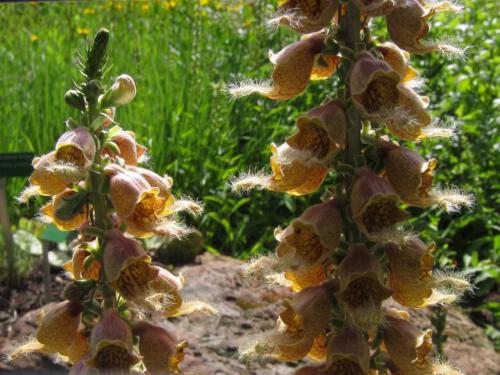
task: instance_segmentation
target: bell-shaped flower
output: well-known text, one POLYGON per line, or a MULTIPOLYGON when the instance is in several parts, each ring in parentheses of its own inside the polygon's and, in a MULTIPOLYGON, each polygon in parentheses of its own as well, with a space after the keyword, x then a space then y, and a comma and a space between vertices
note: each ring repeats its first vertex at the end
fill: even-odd
POLYGON ((112 287, 116 289, 125 300, 144 310, 165 316, 176 316, 186 314, 195 311, 203 311, 210 314, 215 314, 213 308, 199 301, 183 302, 180 290, 184 284, 183 276, 176 276, 163 268, 151 265, 151 259, 145 252, 139 242, 126 236, 116 229, 106 232, 106 245, 103 257, 103 265, 107 279, 112 287))
POLYGON ((337 273, 340 283, 340 290, 336 295, 344 310, 353 324, 363 330, 370 331, 374 329, 382 322, 383 314, 381 307, 382 302, 387 299, 392 295, 392 291, 385 286, 384 273, 381 265, 376 256, 372 254, 366 246, 362 245, 354 245, 350 247, 348 254, 338 266, 337 273))
POLYGON ((73 252, 72 259, 64 264, 64 268, 71 276, 75 280, 99 280, 99 276, 101 267, 101 263, 91 255, 90 249, 97 247, 97 241, 85 242, 76 243, 73 247, 73 252))
POLYGON ((359 10, 367 16, 372 17, 382 16, 386 15, 391 12, 394 7, 394 0, 353 0, 354 4, 359 8, 359 10))
POLYGON ((303 92, 309 83, 312 75, 317 76, 318 71, 314 72, 314 68, 317 67, 318 59, 325 46, 324 42, 326 35, 325 30, 306 36, 302 39, 286 47, 276 54, 270 52, 269 55, 271 61, 275 66, 272 76, 272 82, 256 83, 252 82, 248 83, 244 82, 233 86, 229 88, 229 93, 235 97, 239 97, 257 93, 271 99, 278 100, 285 100, 294 98, 303 92))
POLYGON ((96 146, 92 135, 87 128, 81 127, 62 133, 56 144, 55 150, 40 157, 34 158, 32 163, 34 168, 34 173, 29 177, 30 186, 20 195, 19 200, 23 202, 28 200, 30 196, 37 195, 51 196, 63 192, 70 183, 75 183, 83 179, 90 169, 96 152, 96 146))
POLYGON ((321 30, 330 26, 338 9, 338 0, 320 0, 312 2, 307 0, 281 0, 277 16, 268 22, 269 25, 285 25, 302 34, 307 34, 321 30))
POLYGON ((118 216, 127 227, 127 232, 134 236, 142 238, 151 236, 155 234, 167 236, 181 236, 189 232, 188 228, 168 217, 179 211, 186 210, 195 213, 201 212, 201 207, 194 202, 187 200, 180 200, 176 201, 170 191, 172 184, 172 179, 168 177, 164 178, 149 170, 137 167, 122 168, 115 164, 105 167, 105 172, 110 179, 110 195, 113 206, 118 216))
POLYGON ((327 174, 334 157, 344 147, 346 130, 346 117, 339 101, 333 100, 313 109, 298 119, 296 124, 299 131, 279 147, 274 144, 271 145, 272 156, 270 160, 273 175, 258 174, 254 175, 244 175, 233 181, 232 186, 234 191, 245 191, 257 186, 265 188, 271 191, 284 192, 293 195, 303 195, 312 193, 319 189, 327 174))
POLYGON ((159 375, 176 374, 180 372, 179 365, 182 361, 184 357, 184 350, 188 345, 186 341, 178 342, 175 336, 167 330, 157 325, 152 324, 145 321, 139 321, 134 326, 133 331, 135 335, 139 336, 139 351, 143 362, 150 375, 159 375))
POLYGON ((435 261, 433 254, 435 248, 435 244, 427 245, 415 236, 402 245, 398 245, 390 243, 385 246, 385 250, 389 263, 389 284, 394 293, 392 298, 399 303, 410 308, 420 308, 435 304, 450 303, 454 302, 458 296, 469 290, 470 286, 469 282, 462 277, 448 273, 437 273, 433 274, 433 269, 435 261))
POLYGON ((329 341, 327 349, 327 360, 325 365, 326 369, 325 374, 338 374, 361 375, 368 375, 370 372, 370 351, 367 342, 360 332, 349 326, 345 326, 339 333, 334 335, 329 341))
POLYGON ((378 176, 366 168, 361 168, 356 172, 356 176, 351 193, 351 213, 360 230, 366 234, 375 236, 383 232, 388 231, 398 222, 404 219, 409 215, 400 208, 400 198, 392 187, 382 178, 378 176))
POLYGON ((350 88, 354 102, 366 118, 384 122, 389 130, 398 137, 404 140, 415 140, 431 136, 447 136, 446 130, 441 130, 446 134, 442 134, 436 129, 423 129, 431 123, 431 118, 425 109, 428 103, 427 98, 422 98, 414 91, 402 83, 404 79, 399 70, 394 70, 389 63, 376 58, 370 53, 365 51, 358 54, 350 76, 350 88))
POLYGON ((114 133, 110 138, 109 141, 114 143, 119 150, 115 150, 108 146, 103 150, 103 154, 109 156, 114 159, 118 156, 123 159, 126 165, 134 166, 144 161, 146 149, 145 147, 137 143, 135 133, 131 131, 126 131, 118 127, 118 129, 113 128, 109 131, 114 133))
POLYGON ((77 335, 80 323, 83 307, 77 302, 67 300, 50 306, 42 318, 34 338, 14 349, 10 356, 13 360, 21 355, 33 352, 39 352, 47 354, 59 354, 63 356, 67 355, 68 351, 77 335))
POLYGON ((400 372, 406 375, 462 375, 462 372, 441 361, 436 361, 429 357, 432 347, 432 331, 428 330, 422 331, 409 322, 409 316, 407 312, 394 309, 389 309, 386 313, 384 331, 384 346, 390 357, 400 372))
POLYGON ((62 359, 70 363, 76 363, 83 359, 87 355, 90 353, 90 347, 89 334, 83 326, 81 325, 73 340, 71 344, 62 359))
POLYGON ((285 272, 284 276, 292 283, 292 288, 297 291, 309 286, 319 285, 325 280, 321 276, 318 280, 314 275, 312 279, 306 276, 309 274, 316 275, 319 271, 311 269, 317 266, 322 270, 324 266, 330 259, 339 242, 342 231, 341 211, 337 200, 330 199, 322 203, 311 206, 289 225, 285 230, 276 232, 276 237, 279 242, 275 255, 263 257, 254 261, 245 268, 247 274, 260 275, 272 272, 285 272))
POLYGON ((53 197, 51 202, 45 205, 40 209, 43 219, 54 224, 59 230, 66 231, 70 231, 78 229, 88 221, 89 207, 85 199, 84 195, 80 194, 76 191, 71 189, 65 189, 64 191, 54 196, 53 197))
POLYGON ((407 148, 399 146, 389 141, 382 140, 379 144, 378 150, 384 164, 385 170, 385 176, 402 200, 409 205, 420 207, 426 207, 434 205, 440 205, 444 207, 449 211, 454 211, 461 206, 472 206, 472 199, 470 195, 464 194, 455 189, 437 190, 432 188, 433 175, 437 162, 434 158, 427 161, 416 152, 407 148))
POLYGON ((381 44, 376 47, 377 51, 381 53, 385 62, 395 71, 399 74, 401 81, 399 82, 407 83, 412 80, 416 78, 418 75, 417 71, 409 65, 410 55, 407 51, 401 50, 398 46, 391 42, 386 42, 381 44))
POLYGON ((392 41, 401 48, 412 53, 425 53, 435 51, 441 51, 460 55, 464 52, 456 47, 449 45, 437 43, 423 43, 422 39, 426 37, 430 29, 428 21, 435 13, 446 11, 458 12, 462 10, 448 1, 434 3, 430 6, 426 6, 424 1, 418 0, 395 0, 395 8, 386 16, 388 33, 392 41))
POLYGON ((131 367, 139 362, 140 358, 133 352, 133 337, 131 329, 116 310, 108 309, 103 311, 99 322, 95 324, 90 337, 90 358, 86 360, 87 367, 96 368, 100 373, 109 374, 128 374, 131 367))
POLYGON ((306 357, 313 347, 316 337, 322 333, 328 327, 331 311, 331 306, 332 296, 336 289, 336 285, 332 280, 319 286, 304 289, 293 297, 290 301, 284 301, 285 310, 281 312, 278 319, 276 328, 273 332, 265 334, 261 339, 253 343, 243 351, 243 357, 271 357, 283 361, 294 361, 306 357))

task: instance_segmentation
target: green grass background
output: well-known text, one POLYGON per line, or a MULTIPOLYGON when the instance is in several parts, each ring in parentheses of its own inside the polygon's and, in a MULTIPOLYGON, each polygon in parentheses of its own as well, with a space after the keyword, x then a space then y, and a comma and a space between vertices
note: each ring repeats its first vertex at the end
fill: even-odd
MULTIPOLYGON (((279 225, 285 226, 309 204, 317 202, 320 194, 299 198, 257 191, 244 196, 232 195, 227 186, 230 176, 255 168, 268 167, 269 142, 281 142, 292 132, 295 118, 334 93, 335 81, 313 83, 305 94, 292 101, 277 103, 255 96, 232 102, 224 91, 225 84, 249 77, 264 80, 273 69, 267 60, 267 49, 277 50, 297 38, 290 30, 267 30, 263 23, 276 6, 271 0, 244 1, 179 0, 175 1, 0 4, 0 152, 29 151, 39 154, 49 151, 64 128, 64 121, 75 112, 64 104, 63 95, 79 77, 74 64, 76 49, 82 49, 87 36, 104 26, 112 32, 110 55, 112 66, 108 82, 123 72, 134 77, 138 90, 137 99, 117 112, 116 119, 123 127, 134 130, 150 151, 152 168, 175 179, 174 193, 198 198, 206 204, 206 214, 192 223, 204 233, 209 250, 245 258, 273 248, 272 230, 279 225)), ((412 226, 425 240, 437 240, 441 266, 454 266, 474 272, 482 304, 499 314, 499 303, 488 299, 499 278, 498 264, 500 244, 499 225, 499 175, 500 170, 499 97, 500 58, 496 50, 499 44, 499 7, 494 0, 465 0, 465 12, 458 15, 444 14, 433 18, 431 37, 453 38, 468 49, 466 60, 457 60, 438 54, 412 57, 412 62, 427 80, 422 93, 430 96, 432 114, 445 121, 455 120, 459 135, 453 140, 434 140, 421 143, 418 147, 422 155, 438 157, 437 184, 458 186, 475 194, 478 203, 472 210, 450 216, 437 209, 413 211, 412 226)), ((13 201, 25 182, 20 179, 11 179, 8 184, 13 224, 23 215, 33 215, 39 202, 20 208, 13 201)), ((384 21, 379 21, 375 35, 385 38, 384 21)))

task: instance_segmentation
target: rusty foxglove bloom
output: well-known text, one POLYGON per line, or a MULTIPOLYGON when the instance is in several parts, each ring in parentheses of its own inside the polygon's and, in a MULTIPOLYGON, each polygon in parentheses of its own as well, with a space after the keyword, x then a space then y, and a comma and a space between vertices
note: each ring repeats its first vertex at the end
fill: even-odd
POLYGON ((79 362, 83 358, 90 353, 89 333, 81 326, 75 336, 71 344, 68 348, 64 356, 67 360, 67 361, 71 363, 75 363, 79 362))
POLYGON ((409 52, 416 53, 425 53, 435 51, 441 51, 456 54, 461 54, 464 52, 456 47, 438 43, 436 44, 422 43, 422 39, 426 37, 430 29, 430 26, 427 21, 435 14, 439 12, 446 11, 458 12, 462 9, 453 5, 448 1, 436 3, 429 7, 425 5, 425 1, 415 0, 395 0, 395 6, 391 13, 386 16, 388 32, 392 41, 401 48, 409 52))
POLYGON ((281 0, 277 16, 269 21, 268 24, 273 25, 286 25, 298 32, 304 34, 315 32, 328 27, 331 23, 338 9, 338 0, 317 0, 313 1, 307 0, 281 0))
POLYGON ((378 151, 384 163, 385 171, 385 175, 392 186, 404 202, 413 206, 422 207, 426 207, 434 205, 440 205, 444 207, 449 211, 454 211, 461 206, 472 206, 472 200, 471 195, 464 194, 457 190, 452 189, 442 190, 438 190, 432 189, 432 185, 434 170, 437 163, 435 159, 426 160, 414 151, 397 145, 388 141, 384 140, 379 143, 378 151))
POLYGON ((77 334, 80 323, 81 315, 83 308, 79 303, 67 300, 50 306, 44 315, 39 325, 34 339, 29 341, 14 349, 10 356, 13 360, 23 354, 34 352, 39 352, 49 354, 59 354, 65 357, 68 353, 68 349, 72 344, 77 334))
POLYGON ((450 366, 449 364, 438 361, 434 361, 430 356, 430 352, 432 348, 432 331, 428 330, 422 331, 409 322, 409 316, 407 312, 394 309, 390 309, 386 312, 384 332, 384 345, 391 359, 401 372, 407 375, 462 375, 462 372, 450 366))
POLYGON ((95 241, 89 243, 83 242, 75 244, 73 251, 72 260, 64 264, 65 270, 70 273, 74 280, 80 280, 84 279, 91 280, 99 280, 99 277, 101 266, 100 262, 94 258, 89 250, 97 246, 97 242, 95 241), (89 256, 91 260, 87 260, 89 256))
POLYGON ((345 141, 346 127, 346 118, 339 101, 331 100, 321 106, 317 107, 298 119, 296 124, 299 131, 279 147, 274 144, 271 145, 272 156, 270 161, 273 175, 244 175, 233 181, 233 189, 237 191, 248 190, 256 186, 263 187, 271 191, 284 192, 293 195, 303 195, 312 193, 320 187, 328 172, 331 163, 336 154, 342 149, 345 141))
POLYGON ((268 272, 285 272, 284 276, 292 283, 291 288, 297 291, 309 286, 319 285, 325 280, 323 268, 328 262, 339 242, 342 230, 342 223, 341 214, 338 202, 333 198, 322 203, 309 207, 303 214, 293 221, 285 230, 276 232, 276 237, 279 242, 275 255, 260 258, 248 265, 245 270, 249 274, 260 274, 268 272))
POLYGON ((347 326, 339 333, 333 336, 328 343, 327 354, 326 369, 325 374, 338 374, 361 375, 368 375, 370 371, 370 353, 368 345, 363 336, 354 328, 347 326))
POLYGON ((134 80, 129 75, 123 74, 118 77, 112 86, 109 91, 108 91, 99 98, 100 105, 105 108, 110 107, 114 107, 123 105, 127 104, 132 101, 135 97, 136 93, 136 89, 134 80))
MULTIPOLYGON (((119 128, 113 133, 117 132, 109 140, 118 146, 119 153, 117 156, 116 152, 109 147, 107 147, 103 150, 103 154, 115 158, 118 156, 124 160, 125 164, 131 166, 135 166, 139 163, 144 162, 145 156, 146 148, 141 145, 137 143, 135 133, 131 131, 126 131, 119 128)), ((113 131, 114 129, 109 130, 113 131)))
POLYGON ((379 51, 382 55, 384 60, 392 69, 398 73, 401 79, 401 82, 406 83, 416 78, 418 74, 416 70, 409 65, 410 55, 407 51, 401 50, 398 46, 390 42, 386 42, 376 47, 377 51, 379 51))
POLYGON ((316 338, 327 328, 331 310, 331 302, 332 294, 336 289, 336 285, 331 281, 318 286, 304 289, 293 297, 292 300, 284 302, 285 310, 279 315, 276 328, 274 332, 266 334, 257 342, 252 344, 243 353, 243 357, 252 357, 267 356, 275 358, 282 361, 293 361, 298 360, 308 355, 313 347, 316 338))
POLYGON ((34 195, 52 196, 63 192, 70 183, 75 183, 83 179, 89 170, 92 164, 96 150, 96 146, 92 136, 86 128, 82 127, 68 131, 61 135, 56 144, 55 150, 40 157, 34 158, 32 163, 34 168, 34 173, 29 177, 30 186, 23 192, 19 198, 20 201, 24 202, 34 195))
POLYGON ((87 366, 98 369, 101 373, 120 374, 128 374, 131 367, 139 362, 140 358, 133 352, 133 336, 129 325, 125 322, 117 311, 112 309, 104 310, 99 321, 94 327, 90 337, 90 357, 86 362, 87 366))
POLYGON ((391 12, 394 7, 394 0, 352 0, 360 10, 362 12, 368 16, 373 17, 386 15, 391 12))
POLYGON ((351 194, 351 210, 353 219, 357 224, 361 231, 369 235, 389 230, 398 222, 403 220, 409 215, 400 208, 400 198, 391 186, 384 180, 366 168, 362 168, 357 171, 351 194))
POLYGON ((301 40, 286 47, 276 54, 270 52, 269 56, 271 61, 275 66, 272 76, 272 83, 243 83, 229 88, 229 92, 235 97, 245 96, 250 94, 257 93, 274 100, 285 100, 294 98, 303 92, 309 83, 312 74, 318 58, 325 46, 324 41, 326 34, 323 30, 314 34, 308 35, 301 40))
POLYGON ((340 290, 336 295, 351 321, 361 329, 368 331, 374 329, 382 322, 383 314, 381 307, 382 302, 391 296, 393 292, 385 286, 384 274, 382 267, 376 256, 372 254, 366 246, 362 245, 352 245, 347 256, 343 260, 336 271, 340 282, 340 290))
POLYGON ((46 221, 53 223, 59 230, 66 231, 70 231, 78 229, 88 221, 88 205, 86 204, 76 208, 78 212, 66 212, 62 215, 57 212, 66 204, 65 200, 75 198, 77 192, 71 189, 67 189, 62 192, 52 197, 52 201, 41 208, 40 211, 46 221))
POLYGON ((168 217, 181 210, 187 210, 193 213, 201 212, 201 207, 194 202, 187 200, 176 201, 170 191, 172 184, 172 180, 169 176, 164 178, 149 170, 136 167, 122 168, 117 165, 110 165, 104 170, 110 179, 110 192, 111 200, 118 216, 126 224, 128 233, 140 238, 149 237, 155 234, 169 236, 181 236, 189 231, 185 226, 168 217))
POLYGON ((180 372, 179 365, 182 361, 184 357, 184 350, 187 346, 187 341, 178 342, 175 336, 167 330, 157 325, 152 324, 145 321, 140 321, 134 325, 133 333, 139 336, 139 351, 143 362, 150 375, 176 374, 180 372))
POLYGON ((469 290, 471 285, 463 278, 456 277, 452 274, 446 273, 438 273, 433 275, 433 269, 435 261, 433 254, 435 248, 435 244, 427 245, 415 236, 407 241, 404 245, 388 244, 385 249, 389 262, 389 284, 394 293, 393 297, 398 303, 411 308, 420 308, 435 304, 448 303, 453 303, 459 295, 469 290))

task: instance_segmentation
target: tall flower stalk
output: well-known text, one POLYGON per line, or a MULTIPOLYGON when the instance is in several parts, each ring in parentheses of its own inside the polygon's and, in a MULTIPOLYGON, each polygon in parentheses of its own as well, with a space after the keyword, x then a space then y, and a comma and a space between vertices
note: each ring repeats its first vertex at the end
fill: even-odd
POLYGON ((435 13, 443 11, 458 12, 460 8, 448 2, 427 4, 419 0, 321 0, 315 1, 289 0, 281 2, 278 13, 269 23, 289 27, 302 34, 301 39, 269 57, 275 66, 271 80, 267 82, 247 82, 231 86, 229 92, 236 97, 256 93, 275 100, 286 100, 301 95, 311 80, 334 78, 338 80, 338 91, 325 93, 324 102, 297 120, 298 131, 281 145, 272 145, 271 173, 245 174, 232 181, 234 190, 243 191, 256 187, 294 195, 310 194, 321 187, 328 172, 336 173, 338 184, 327 188, 320 203, 310 207, 283 230, 276 230, 278 245, 274 254, 262 257, 245 266, 245 273, 290 287, 296 294, 285 303, 275 329, 242 348, 243 358, 268 357, 290 362, 307 356, 318 363, 296 370, 296 375, 329 374, 460 374, 453 366, 432 357, 432 331, 422 331, 412 324, 407 310, 452 302, 469 289, 469 283, 458 274, 433 270, 435 244, 426 244, 404 226, 409 215, 404 209, 404 204, 417 207, 441 206, 449 211, 472 204, 471 197, 455 189, 437 189, 431 186, 437 160, 426 160, 416 152, 400 145, 397 141, 419 141, 431 137, 449 137, 452 130, 432 127, 433 120, 426 109, 430 100, 414 90, 419 84, 417 71, 410 66, 410 53, 442 52, 460 54, 459 48, 438 43, 426 43, 425 38, 430 29, 428 21, 435 13), (370 19, 385 16, 391 41, 380 43, 371 36, 370 19))
POLYGON ((42 217, 62 230, 78 230, 78 238, 72 242, 73 258, 64 265, 72 280, 64 292, 65 301, 47 307, 34 338, 14 349, 10 356, 14 359, 24 353, 39 352, 57 356, 72 365, 70 374, 128 374, 132 373, 165 374, 179 373, 187 342, 177 340, 174 334, 159 324, 153 323, 155 319, 182 315, 195 311, 216 313, 211 307, 199 301, 184 302, 181 293, 184 279, 153 263, 137 238, 145 238, 154 235, 181 237, 192 230, 175 219, 179 211, 188 211, 194 214, 201 212, 201 206, 193 201, 176 199, 171 192, 173 181, 169 176, 161 176, 140 165, 147 160, 145 148, 136 141, 134 132, 123 130, 114 120, 116 108, 127 104, 135 98, 136 90, 134 80, 128 75, 120 75, 109 89, 105 87, 103 79, 107 70, 107 55, 109 32, 103 28, 97 34, 77 63, 85 80, 66 93, 65 102, 79 111, 78 120, 70 118, 66 122, 68 129, 58 140, 53 151, 34 160, 34 172, 30 179, 30 186, 22 193, 20 200, 25 201, 34 195, 50 196, 52 200, 41 209, 42 217))

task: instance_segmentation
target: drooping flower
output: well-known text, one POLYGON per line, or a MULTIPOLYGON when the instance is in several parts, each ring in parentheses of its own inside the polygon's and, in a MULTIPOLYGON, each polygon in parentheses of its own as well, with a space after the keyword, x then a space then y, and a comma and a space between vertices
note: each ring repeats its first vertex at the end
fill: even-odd
POLYGON ((286 25, 298 32, 304 34, 315 32, 328 27, 331 23, 338 9, 338 0, 317 0, 313 1, 307 0, 280 0, 280 4, 277 16, 268 22, 269 25, 286 25))
POLYGON ((398 46, 393 43, 389 42, 385 42, 377 46, 376 48, 382 55, 384 60, 392 69, 398 73, 401 79, 401 82, 406 83, 416 78, 418 75, 417 71, 409 65, 410 55, 407 51, 401 50, 398 46))
POLYGON ((99 280, 99 277, 101 266, 100 262, 91 255, 90 249, 97 247, 97 241, 91 242, 81 242, 74 245, 73 250, 72 260, 64 264, 65 270, 70 273, 74 280, 80 280, 84 279, 89 280, 99 280), (90 257, 90 261, 86 260, 90 257))
POLYGON ((329 341, 327 351, 327 360, 325 365, 326 369, 325 374, 338 374, 361 375, 368 375, 370 371, 370 351, 367 343, 362 334, 352 327, 347 326, 338 333, 334 335, 329 341))
POLYGON ((75 183, 83 179, 90 169, 93 161, 96 150, 96 146, 92 136, 87 128, 79 127, 63 133, 56 143, 55 150, 40 157, 34 158, 32 163, 34 168, 34 172, 29 179, 30 185, 21 195, 19 200, 23 202, 27 201, 29 197, 35 195, 52 196, 63 192, 71 183, 75 183))
POLYGON ((90 351, 89 334, 83 326, 81 326, 75 336, 71 344, 68 348, 64 356, 66 361, 72 363, 76 363, 83 359, 90 351))
POLYGON ((422 331, 409 322, 409 316, 407 312, 393 309, 389 309, 386 313, 384 331, 384 345, 391 359, 401 372, 407 375, 462 375, 462 372, 445 363, 437 361, 433 361, 430 357, 430 352, 432 348, 432 331, 428 330, 422 331))
POLYGON ((78 332, 83 308, 80 303, 72 301, 66 300, 50 307, 44 315, 39 325, 34 339, 29 341, 14 349, 10 356, 13 360, 21 355, 33 352, 39 352, 47 354, 58 354, 66 356, 78 332))
POLYGON ((366 246, 362 245, 352 245, 347 256, 343 260, 338 267, 337 273, 340 283, 340 291, 336 294, 337 298, 341 303, 347 315, 354 324, 361 329, 369 331, 376 328, 382 322, 383 316, 383 312, 381 308, 381 303, 392 295, 392 291, 385 286, 384 273, 381 265, 376 256, 372 254, 366 246))
POLYGON ((407 213, 400 208, 400 199, 392 187, 384 180, 366 168, 362 168, 357 171, 351 194, 351 213, 360 230, 369 235, 389 230, 397 223, 407 217, 407 213))
POLYGON ((233 182, 233 189, 237 191, 250 189, 256 186, 265 188, 271 191, 284 192, 293 195, 303 195, 312 193, 320 187, 328 172, 331 163, 336 154, 341 150, 345 142, 346 117, 339 101, 332 100, 314 109, 298 119, 296 124, 299 131, 279 147, 274 144, 271 145, 272 156, 270 161, 273 175, 244 175, 233 182))
POLYGON ((88 221, 89 206, 83 202, 75 202, 75 200, 80 199, 77 191, 70 189, 65 189, 64 191, 52 197, 52 201, 41 208, 40 211, 44 218, 46 220, 54 224, 59 230, 68 231, 76 230, 88 221), (64 205, 68 208, 61 213, 64 205))
MULTIPOLYGON (((318 71, 313 72, 319 57, 325 46, 324 42, 326 34, 323 30, 306 36, 302 39, 286 47, 276 54, 270 52, 269 55, 271 61, 275 66, 272 76, 272 83, 265 83, 261 84, 255 83, 243 83, 229 88, 229 92, 235 97, 245 96, 256 93, 275 100, 285 100, 294 98, 303 92, 311 79, 311 75, 317 76, 318 71)), ((329 75, 333 74, 333 70, 329 69, 329 75)), ((320 77, 324 77, 323 73, 320 77)))
POLYGON ((164 178, 149 170, 137 167, 129 167, 125 169, 113 164, 106 167, 105 172, 110 179, 110 194, 112 203, 118 216, 127 226, 127 232, 134 236, 143 238, 152 236, 154 234, 169 236, 181 236, 188 232, 188 228, 168 217, 179 211, 186 210, 195 213, 201 212, 201 207, 194 202, 187 200, 176 201, 170 191, 172 184, 172 179, 168 177, 164 178))
POLYGON ((383 139, 379 144, 378 150, 384 164, 385 170, 385 175, 393 188, 404 202, 413 206, 422 207, 428 207, 436 204, 445 207, 448 211, 453 211, 462 205, 469 206, 472 204, 472 199, 469 195, 463 194, 458 191, 453 189, 443 190, 438 190, 432 189, 433 173, 437 162, 434 158, 427 161, 416 152, 407 148, 399 146, 383 139))
POLYGON ((248 265, 245 269, 246 273, 259 275, 268 272, 284 272, 284 277, 291 282, 291 286, 296 292, 306 287, 319 285, 326 279, 322 277, 307 277, 312 275, 323 274, 323 268, 328 264, 332 254, 339 242, 342 231, 342 222, 340 209, 337 200, 330 199, 322 203, 311 206, 300 216, 296 219, 283 231, 277 231, 276 237, 279 242, 275 255, 260 258, 248 265))
POLYGON ((426 6, 424 1, 416 0, 395 0, 395 8, 386 16, 388 32, 392 41, 401 48, 409 52, 416 53, 425 53, 435 51, 442 51, 460 55, 464 52, 456 47, 449 45, 437 43, 422 43, 422 39, 425 38, 430 30, 430 26, 427 21, 436 13, 446 11, 458 12, 462 9, 447 1, 435 3, 431 6, 426 6))
POLYGON ((362 12, 366 15, 370 17, 382 16, 386 15, 391 12, 394 7, 394 0, 352 0, 360 10, 362 12))
POLYGON ((268 356, 283 361, 294 361, 306 357, 313 347, 316 337, 322 333, 327 328, 331 309, 331 304, 332 294, 336 289, 336 284, 331 281, 318 286, 307 288, 298 293, 289 301, 284 302, 285 309, 279 316, 275 331, 267 334, 259 341, 250 345, 243 353, 243 357, 251 357, 268 356))
POLYGON ((215 310, 209 306, 199 301, 183 302, 180 290, 185 283, 182 275, 176 276, 163 268, 151 265, 151 259, 145 252, 139 242, 126 236, 116 229, 106 232, 106 245, 103 257, 103 266, 110 285, 117 290, 124 299, 142 309, 165 316, 174 316, 186 314, 197 310, 206 312, 210 314, 215 314, 215 310))
POLYGON ((140 321, 134 325, 133 332, 139 336, 139 351, 142 357, 142 360, 146 368, 151 375, 176 374, 180 372, 179 365, 182 361, 184 357, 184 350, 188 345, 186 341, 178 342, 175 336, 167 330, 157 325, 152 324, 145 321, 140 321))
POLYGON ((124 160, 125 164, 131 166, 135 166, 139 163, 143 162, 145 157, 146 148, 141 145, 137 143, 135 133, 131 131, 126 131, 119 128, 119 130, 110 129, 115 133, 109 140, 114 143, 118 147, 119 153, 117 156, 116 152, 109 147, 104 148, 103 153, 104 155, 108 155, 113 158, 117 158, 115 157, 118 156, 124 160))
POLYGON ((411 308, 420 308, 435 304, 446 303, 451 303, 455 301, 457 297, 470 289, 470 284, 464 278, 456 277, 452 274, 446 273, 433 274, 433 269, 435 261, 433 254, 435 247, 434 243, 428 246, 416 237, 412 237, 404 245, 388 244, 384 247, 389 263, 389 284, 394 293, 393 297, 398 303, 411 308))
POLYGON ((138 363, 140 359, 133 351, 133 337, 129 325, 125 322, 117 311, 112 309, 104 310, 98 323, 93 328, 90 338, 90 358, 86 361, 86 365, 92 368, 96 368, 100 373, 119 374, 129 374, 129 370, 134 364, 138 363))

